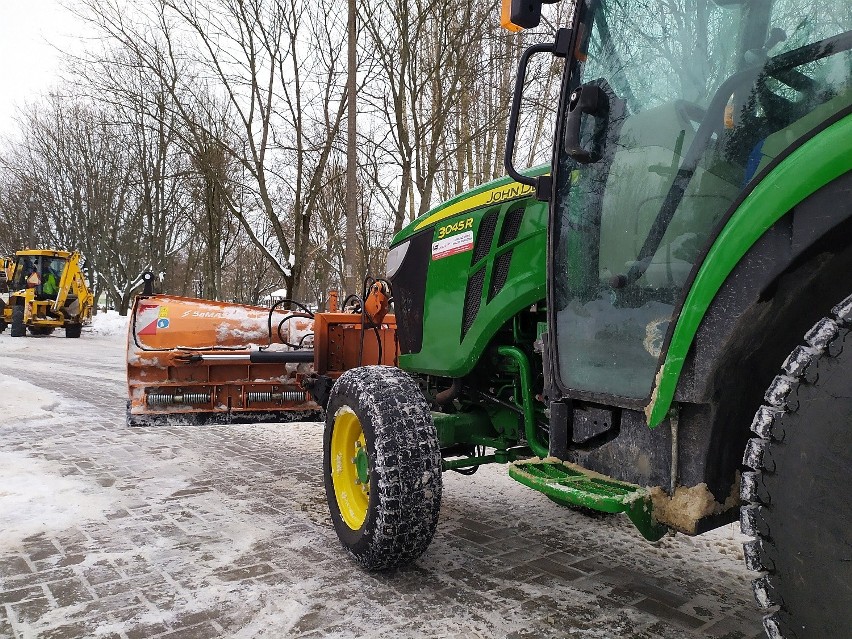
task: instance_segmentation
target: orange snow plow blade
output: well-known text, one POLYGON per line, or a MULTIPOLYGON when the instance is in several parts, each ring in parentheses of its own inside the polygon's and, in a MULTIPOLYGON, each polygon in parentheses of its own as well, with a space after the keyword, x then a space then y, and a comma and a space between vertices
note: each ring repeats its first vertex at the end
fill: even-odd
POLYGON ((393 365, 396 359, 395 318, 391 315, 374 322, 364 313, 311 313, 308 309, 282 310, 166 295, 138 296, 134 304, 127 335, 128 425, 281 422, 319 419, 333 380, 350 367, 379 363, 393 365))

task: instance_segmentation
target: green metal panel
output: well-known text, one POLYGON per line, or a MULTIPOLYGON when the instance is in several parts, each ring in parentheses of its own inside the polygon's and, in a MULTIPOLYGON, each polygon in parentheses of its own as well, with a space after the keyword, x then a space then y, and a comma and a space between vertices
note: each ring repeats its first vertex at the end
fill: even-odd
MULTIPOLYGON (((444 220, 481 207, 505 201, 534 193, 532 187, 518 184, 509 177, 505 176, 491 181, 464 192, 438 205, 413 221, 397 233, 390 245, 394 246, 424 228, 435 225, 444 220)), ((546 174, 549 170, 549 165, 541 165, 522 172, 527 176, 534 177, 546 174)))
MULTIPOLYGON (((547 204, 533 199, 532 189, 504 178, 485 185, 443 204, 408 226, 395 237, 393 244, 399 244, 412 234, 433 227, 433 243, 427 271, 423 317, 423 346, 420 352, 400 355, 399 364, 403 370, 458 378, 469 373, 480 359, 486 346, 502 326, 520 311, 544 299, 546 292, 546 240, 547 204), (459 240, 456 246, 441 243, 459 240)), ((529 175, 539 175, 547 172, 548 166, 530 170, 529 175)))
POLYGON ((514 462, 509 469, 510 477, 531 488, 540 491, 559 504, 580 506, 607 513, 626 513, 643 536, 650 541, 657 541, 667 532, 668 528, 656 522, 653 516, 653 504, 648 490, 637 485, 620 481, 594 473, 572 463, 549 460, 525 460, 514 462))
POLYGON ((684 306, 676 325, 665 360, 657 376, 657 381, 646 411, 650 427, 655 427, 661 423, 669 410, 684 362, 699 326, 711 302, 729 274, 759 237, 794 206, 826 184, 852 169, 852 156, 848 151, 848 142, 852 137, 852 116, 847 116, 813 137, 783 160, 745 199, 717 237, 701 266, 686 298, 684 306))
MULTIPOLYGON (((467 412, 447 413, 433 412, 432 416, 438 435, 441 447, 445 448, 459 443, 474 444, 479 443, 478 438, 493 437, 494 431, 488 413, 483 410, 474 410, 467 412)), ((507 441, 502 447, 507 448, 511 443, 507 441)))

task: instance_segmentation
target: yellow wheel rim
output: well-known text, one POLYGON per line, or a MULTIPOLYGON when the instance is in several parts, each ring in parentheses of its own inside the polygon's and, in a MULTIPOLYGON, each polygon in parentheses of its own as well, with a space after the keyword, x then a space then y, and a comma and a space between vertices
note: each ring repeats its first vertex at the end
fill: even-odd
POLYGON ((339 511, 345 523, 354 531, 361 528, 366 518, 369 504, 369 473, 367 469, 366 442, 359 418, 347 407, 343 407, 335 416, 331 439, 331 470, 333 486, 339 511))

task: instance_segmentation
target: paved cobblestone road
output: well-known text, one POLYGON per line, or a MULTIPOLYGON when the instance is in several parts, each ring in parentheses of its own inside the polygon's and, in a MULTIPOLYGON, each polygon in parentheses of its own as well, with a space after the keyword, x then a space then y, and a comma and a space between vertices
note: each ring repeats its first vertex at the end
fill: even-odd
POLYGON ((761 636, 734 526, 701 538, 668 537, 654 546, 643 541, 624 517, 593 519, 560 507, 508 478, 503 468, 489 466, 470 478, 447 473, 439 529, 430 549, 415 565, 391 574, 367 575, 342 552, 328 518, 321 476, 321 425, 312 423, 230 427, 129 429, 124 424, 123 338, 85 333, 79 341, 56 337, 14 339, 0 334, 0 410, 0 502, 8 511, 0 516, 0 637, 120 637, 131 639, 146 637, 437 637, 718 638, 735 639, 761 636), (38 405, 16 413, 14 406, 24 400, 38 405))

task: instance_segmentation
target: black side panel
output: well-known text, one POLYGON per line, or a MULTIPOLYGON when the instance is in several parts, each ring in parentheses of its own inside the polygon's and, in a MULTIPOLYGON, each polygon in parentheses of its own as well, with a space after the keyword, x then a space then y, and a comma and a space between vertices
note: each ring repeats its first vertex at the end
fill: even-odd
POLYGON ((499 211, 496 210, 483 217, 476 235, 476 241, 471 260, 471 267, 481 260, 489 253, 496 227, 499 211))
POLYGON ((507 211, 501 230, 499 244, 501 246, 517 238, 524 215, 525 207, 517 207, 507 211))
POLYGON ((496 258, 492 275, 488 298, 489 302, 502 290, 507 280, 512 256, 512 249, 501 254, 496 258))
MULTIPOLYGON (((492 300, 503 288, 507 280, 512 257, 512 248, 500 254, 496 257, 489 287, 488 302, 492 300)), ((502 246, 516 239, 523 221, 525 207, 517 207, 510 210, 506 213, 501 229, 498 246, 502 246)))
POLYGON ((484 283, 485 268, 483 265, 472 275, 468 282, 465 297, 461 338, 464 339, 464 337, 472 325, 480 309, 483 281, 484 283))
POLYGON ((619 434, 615 439, 599 447, 589 451, 568 451, 567 459, 591 470, 625 481, 645 486, 661 486, 668 489, 670 481, 671 453, 671 431, 669 421, 665 421, 658 427, 652 430, 647 427, 645 417, 642 411, 622 410, 619 434))
POLYGON ((431 259, 431 243, 435 228, 431 227, 411 237, 409 248, 396 274, 391 279, 393 290, 395 313, 397 320, 397 335, 402 355, 420 352, 422 347, 425 288, 428 269, 431 259))

